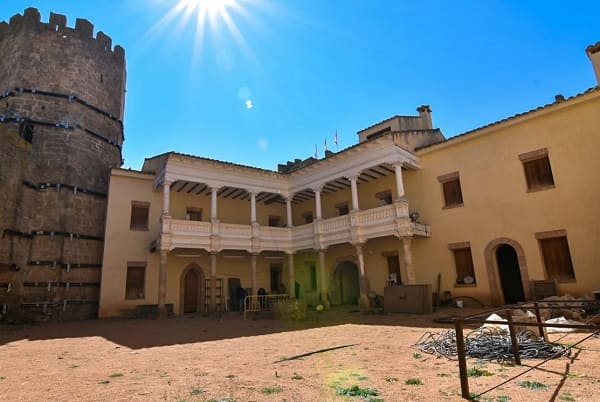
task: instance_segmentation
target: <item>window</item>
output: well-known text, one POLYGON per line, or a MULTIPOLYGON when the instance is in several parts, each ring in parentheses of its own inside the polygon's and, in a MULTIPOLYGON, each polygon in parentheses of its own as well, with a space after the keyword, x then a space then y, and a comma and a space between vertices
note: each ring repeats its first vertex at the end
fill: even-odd
POLYGON ((542 255, 547 276, 550 279, 555 279, 559 282, 565 282, 574 281, 575 277, 568 243, 565 230, 559 231, 536 233, 536 237, 539 241, 542 255))
POLYGON ((32 143, 34 131, 34 127, 33 124, 27 123, 20 123, 19 128, 19 134, 21 138, 22 138, 29 143, 32 143))
POLYGON ((192 221, 202 221, 202 210, 201 208, 191 207, 187 207, 186 210, 186 219, 192 221))
POLYGON ((544 148, 538 150, 519 155, 519 159, 522 161, 527 185, 528 191, 535 191, 543 189, 552 188, 554 185, 554 181, 547 150, 548 149, 544 148))
POLYGON ((310 279, 310 290, 314 291, 317 290, 317 276, 316 263, 314 262, 308 262, 305 264, 309 267, 308 268, 310 279))
POLYGON ((476 283, 470 244, 469 242, 464 242, 462 243, 455 243, 448 245, 449 249, 453 252, 455 263, 457 277, 456 284, 466 284, 468 285, 476 283))
POLYGON ((133 201, 132 203, 131 212, 130 229, 135 230, 148 231, 148 226, 149 210, 150 204, 146 202, 133 201))
POLYGON ((311 212, 306 212, 302 214, 302 216, 304 220, 305 224, 312 223, 313 221, 313 213, 311 212))
POLYGON ((396 279, 396 284, 402 284, 400 269, 400 264, 398 255, 394 255, 388 255, 387 257, 388 273, 388 277, 392 279, 392 275, 395 275, 396 279))
POLYGON ((442 184, 443 196, 444 198, 445 208, 454 207, 463 205, 463 200, 459 174, 457 171, 452 173, 448 174, 438 177, 438 181, 442 184))
POLYGON ((279 294, 282 287, 282 264, 271 264, 270 269, 270 278, 271 288, 270 286, 271 293, 279 294))
POLYGON ((281 227, 282 225, 282 220, 281 216, 278 216, 270 215, 268 219, 268 226, 277 227, 281 227))
POLYGON ((345 215, 346 215, 349 213, 349 209, 347 201, 342 203, 336 204, 335 207, 337 209, 340 216, 345 215))
POLYGON ((382 205, 387 205, 392 204, 392 197, 391 190, 386 190, 376 193, 375 196, 376 198, 381 201, 382 205))
POLYGON ((127 264, 126 290, 125 295, 125 299, 144 299, 145 295, 145 276, 146 264, 142 262, 132 262, 127 264))

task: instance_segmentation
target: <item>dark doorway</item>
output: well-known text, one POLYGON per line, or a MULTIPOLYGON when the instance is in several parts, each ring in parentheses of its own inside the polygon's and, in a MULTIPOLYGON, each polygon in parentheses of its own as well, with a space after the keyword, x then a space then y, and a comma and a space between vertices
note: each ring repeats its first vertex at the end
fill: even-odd
POLYGON ((358 304, 359 294, 360 296, 358 267, 355 263, 348 261, 344 261, 338 265, 334 272, 330 288, 331 303, 339 305, 354 305, 358 304))
POLYGON ((186 274, 184 280, 184 302, 183 313, 192 313, 198 311, 199 289, 198 282, 199 284, 199 279, 197 274, 194 269, 190 269, 186 274))
POLYGON ((519 263, 517 254, 515 250, 511 245, 503 244, 497 248, 496 253, 497 266, 504 298, 505 304, 510 304, 525 301, 522 281, 519 263))

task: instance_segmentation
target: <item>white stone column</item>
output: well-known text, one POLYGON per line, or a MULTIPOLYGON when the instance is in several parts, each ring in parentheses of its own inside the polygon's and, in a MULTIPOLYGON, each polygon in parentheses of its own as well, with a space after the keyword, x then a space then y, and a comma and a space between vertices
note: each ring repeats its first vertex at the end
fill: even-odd
POLYGON ((393 166, 395 170, 395 176, 397 191, 397 199, 403 198, 405 194, 402 171, 402 164, 400 163, 394 163, 393 166))
POLYGON ((292 208, 292 197, 290 196, 286 198, 286 207, 287 223, 287 227, 293 227, 292 208))
POLYGON ((404 259, 407 275, 407 284, 416 284, 416 275, 415 268, 413 262, 411 242, 412 238, 408 237, 402 237, 403 247, 403 253, 404 259))
POLYGON ((169 212, 170 206, 170 191, 171 181, 164 180, 163 185, 163 210, 162 215, 165 216, 170 216, 169 212))
POLYGON ((295 292, 295 274, 294 255, 295 254, 292 253, 288 254, 288 292, 287 292, 292 299, 296 297, 295 292))
POLYGON ((217 218, 217 193, 219 189, 219 187, 211 187, 211 220, 216 220, 217 218))
POLYGON ((314 189, 315 197, 316 219, 322 219, 321 195, 321 193, 322 187, 319 187, 314 189))
POLYGON ((217 262, 217 258, 218 252, 211 252, 210 255, 210 300, 209 311, 212 313, 216 312, 216 280, 217 262))
POLYGON ((352 210, 359 210, 359 203, 358 194, 357 181, 358 177, 356 174, 355 176, 351 176, 347 178, 350 180, 351 185, 352 201, 352 210))
POLYGON ((160 316, 166 316, 166 304, 167 282, 167 273, 168 251, 166 250, 160 250, 159 280, 158 293, 158 307, 160 316))
POLYGON ((321 303, 325 308, 329 308, 330 304, 328 294, 328 283, 327 272, 325 262, 325 250, 319 250, 319 268, 321 283, 321 303))
POLYGON ((252 289, 251 294, 256 296, 257 292, 257 258, 258 254, 252 252, 251 257, 251 283, 252 289))
POLYGON ((363 249, 361 244, 356 245, 356 250, 358 262, 359 274, 359 286, 360 292, 359 301, 359 305, 361 309, 365 310, 370 308, 370 305, 368 297, 369 285, 368 279, 366 273, 363 249))
POLYGON ((256 193, 254 192, 250 192, 250 202, 251 210, 250 215, 251 213, 251 218, 250 222, 252 223, 256 222, 256 193))

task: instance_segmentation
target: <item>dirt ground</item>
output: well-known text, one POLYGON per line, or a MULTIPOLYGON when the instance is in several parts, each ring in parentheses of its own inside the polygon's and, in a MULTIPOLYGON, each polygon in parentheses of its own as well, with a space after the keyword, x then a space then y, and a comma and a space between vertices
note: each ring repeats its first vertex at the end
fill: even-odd
MULTIPOLYGON (((266 317, 251 317, 245 322, 238 313, 227 313, 220 317, 187 316, 162 319, 101 320, 17 327, 0 326, 0 400, 13 401, 308 401, 416 401, 461 400, 457 362, 423 353, 411 346, 427 331, 440 332, 451 326, 432 322, 432 318, 470 312, 449 308, 432 315, 366 314, 346 309, 335 309, 318 314, 312 311, 306 321, 300 323, 279 321, 266 317), (361 397, 339 395, 353 386, 376 391, 377 395, 361 397), (345 347, 290 360, 281 359, 337 346, 345 347)), ((477 394, 508 380, 505 384, 483 395, 480 400, 497 401, 598 401, 600 390, 600 338, 591 338, 575 350, 571 358, 556 359, 516 379, 511 378, 539 361, 526 359, 523 366, 506 366, 469 359, 469 367, 480 367, 493 375, 469 378, 470 391, 477 394), (518 385, 522 380, 546 384, 546 389, 528 389, 518 385)), ((573 344, 587 335, 582 333, 570 335, 560 341, 573 344)))

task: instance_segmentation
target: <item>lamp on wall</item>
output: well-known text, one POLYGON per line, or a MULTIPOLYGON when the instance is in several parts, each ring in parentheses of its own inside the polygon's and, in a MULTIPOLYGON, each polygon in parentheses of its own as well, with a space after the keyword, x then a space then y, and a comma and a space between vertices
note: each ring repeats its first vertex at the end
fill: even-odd
POLYGON ((409 215, 411 222, 417 222, 419 217, 419 213, 417 212, 413 212, 409 214, 409 215))

